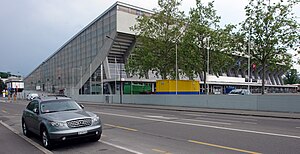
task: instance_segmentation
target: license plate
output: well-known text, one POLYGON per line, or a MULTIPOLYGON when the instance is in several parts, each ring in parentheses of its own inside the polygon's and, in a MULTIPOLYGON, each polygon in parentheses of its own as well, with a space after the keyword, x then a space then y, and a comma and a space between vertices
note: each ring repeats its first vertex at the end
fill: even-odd
POLYGON ((78 135, 82 135, 87 133, 87 131, 80 131, 79 130, 78 135))

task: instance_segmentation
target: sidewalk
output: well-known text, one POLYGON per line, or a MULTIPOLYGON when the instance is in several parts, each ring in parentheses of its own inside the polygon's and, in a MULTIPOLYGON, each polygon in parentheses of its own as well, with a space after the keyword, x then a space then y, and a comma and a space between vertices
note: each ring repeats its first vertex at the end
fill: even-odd
POLYGON ((23 103, 27 104, 30 102, 28 101, 27 101, 21 98, 17 98, 16 100, 10 99, 9 101, 7 97, 6 98, 0 97, 0 103, 23 103))
POLYGON ((238 115, 249 116, 266 117, 279 118, 296 119, 300 119, 300 113, 296 113, 278 112, 260 111, 242 110, 222 109, 203 108, 189 107, 182 107, 153 105, 149 105, 131 104, 110 104, 94 102, 79 102, 85 104, 100 105, 105 106, 122 107, 141 108, 149 109, 164 110, 180 111, 195 112, 209 113, 222 114, 238 115))
POLYGON ((14 133, 6 127, 1 123, 0 124, 0 144, 1 142, 0 149, 0 153, 4 154, 7 153, 7 154, 12 153, 26 153, 43 154, 44 152, 40 150, 31 144, 29 143, 21 137, 14 133))

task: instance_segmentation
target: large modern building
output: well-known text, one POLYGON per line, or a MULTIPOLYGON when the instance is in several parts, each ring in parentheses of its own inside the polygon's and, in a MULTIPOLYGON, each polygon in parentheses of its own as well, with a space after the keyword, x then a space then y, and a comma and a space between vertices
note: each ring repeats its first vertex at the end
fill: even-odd
MULTIPOLYGON (((157 77, 149 72, 149 77, 142 79, 126 74, 124 65, 129 57, 131 52, 135 47, 135 32, 131 31, 130 27, 136 23, 136 18, 141 15, 151 15, 151 11, 146 9, 119 2, 117 2, 104 12, 98 17, 59 48, 56 52, 43 62, 25 78, 25 89, 30 90, 39 90, 56 93, 63 92, 67 95, 90 94, 119 94, 120 90, 124 91, 124 85, 135 83, 148 84, 154 93, 155 87, 155 82, 157 77)), ((251 73, 251 82, 246 82, 248 77, 246 68, 238 68, 234 67, 225 72, 220 72, 216 75, 208 75, 208 81, 209 87, 211 93, 224 92, 227 87, 244 88, 250 85, 252 92, 261 92, 261 68, 259 67, 251 73)), ((266 86, 270 92, 290 92, 295 90, 296 86, 283 85, 281 77, 285 72, 279 70, 275 72, 267 71, 266 86)), ((240 63, 248 62, 245 57, 236 56, 240 63)), ((201 85, 203 91, 203 77, 201 76, 195 80, 199 80, 201 85)))

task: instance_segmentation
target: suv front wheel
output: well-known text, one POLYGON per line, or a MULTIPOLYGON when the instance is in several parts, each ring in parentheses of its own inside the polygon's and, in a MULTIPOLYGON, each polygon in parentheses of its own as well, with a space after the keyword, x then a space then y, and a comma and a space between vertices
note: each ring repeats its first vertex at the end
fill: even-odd
POLYGON ((46 149, 51 149, 52 145, 52 142, 50 138, 49 137, 48 132, 46 128, 43 128, 41 132, 42 142, 43 147, 48 148, 46 149))
POLYGON ((26 124, 24 120, 22 118, 22 131, 25 136, 29 137, 30 135, 30 133, 26 124))

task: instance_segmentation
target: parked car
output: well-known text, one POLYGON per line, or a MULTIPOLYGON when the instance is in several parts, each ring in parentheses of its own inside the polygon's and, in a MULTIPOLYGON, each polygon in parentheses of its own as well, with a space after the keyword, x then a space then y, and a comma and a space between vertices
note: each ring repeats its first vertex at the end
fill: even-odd
POLYGON ((38 97, 40 96, 36 93, 31 93, 27 95, 27 100, 32 100, 37 97, 38 97))
POLYGON ((251 95, 251 92, 247 89, 234 89, 230 91, 228 95, 251 95))
POLYGON ((50 149, 55 142, 64 141, 81 138, 88 138, 93 141, 97 141, 101 138, 102 130, 101 121, 98 115, 88 111, 85 111, 83 105, 80 105, 73 100, 69 98, 65 97, 44 97, 42 98, 37 98, 31 101, 23 111, 22 120, 22 128, 24 136, 29 136, 33 133, 41 137, 42 141, 42 145, 46 148, 50 149))

